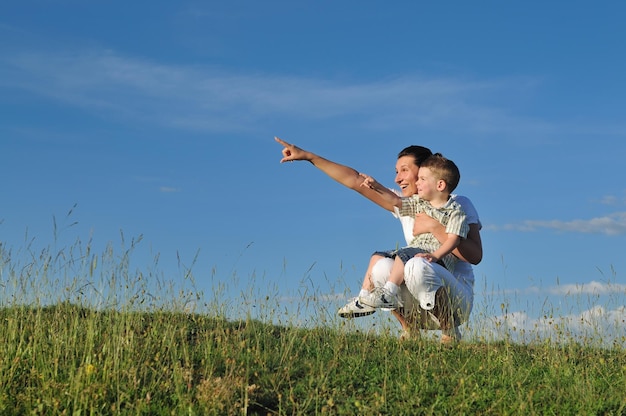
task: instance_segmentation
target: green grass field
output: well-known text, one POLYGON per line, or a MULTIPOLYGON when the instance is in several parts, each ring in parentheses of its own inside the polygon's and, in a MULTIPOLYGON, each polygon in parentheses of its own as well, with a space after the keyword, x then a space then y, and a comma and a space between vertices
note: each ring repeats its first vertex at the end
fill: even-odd
POLYGON ((95 311, 70 304, 44 307, 10 307, 1 310, 0 409, 1 414, 373 414, 491 414, 626 415, 626 355, 623 350, 589 348, 582 345, 520 345, 505 343, 463 343, 448 348, 430 340, 400 341, 394 337, 342 332, 339 328, 301 329, 272 325, 254 320, 231 322, 219 318, 181 313, 95 311))
POLYGON ((557 342, 547 341, 521 344, 510 341, 487 341, 475 336, 455 346, 443 346, 431 338, 401 341, 392 333, 359 331, 340 319, 321 320, 321 325, 302 327, 291 323, 277 324, 275 319, 228 318, 222 305, 208 303, 205 312, 185 312, 183 306, 194 292, 156 293, 145 285, 151 272, 130 272, 129 261, 136 240, 118 256, 110 247, 100 254, 92 253, 89 243, 60 250, 12 250, 0 245, 0 282, 3 292, 0 310, 0 414, 69 415, 133 414, 152 415, 300 415, 321 414, 366 415, 474 414, 489 415, 626 415, 626 353, 619 344, 606 348, 574 339, 557 342))

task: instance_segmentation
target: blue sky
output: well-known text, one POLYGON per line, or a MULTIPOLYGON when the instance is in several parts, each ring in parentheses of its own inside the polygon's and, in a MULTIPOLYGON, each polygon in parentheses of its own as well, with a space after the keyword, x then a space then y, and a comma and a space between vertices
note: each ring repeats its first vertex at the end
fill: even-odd
POLYGON ((134 263, 137 268, 150 267, 156 254, 164 279, 182 280, 181 268, 191 267, 198 288, 205 291, 207 303, 218 286, 233 300, 245 291, 270 291, 280 299, 294 299, 315 292, 330 314, 358 289, 370 252, 402 243, 401 227, 391 215, 333 182, 307 163, 279 164, 281 147, 272 140, 276 136, 367 173, 392 187, 396 153, 409 144, 425 145, 455 160, 463 175, 457 192, 472 198, 483 223, 484 260, 475 268, 477 304, 493 306, 494 321, 506 318, 536 329, 547 310, 575 319, 592 314, 609 323, 624 321, 625 287, 626 186, 623 162, 626 152, 626 59, 623 54, 626 6, 620 2, 413 2, 247 1, 212 2, 24 1, 0 5, 0 109, 1 165, 0 242, 19 254, 27 244, 44 247, 53 241, 53 217, 63 237, 59 245, 91 240, 96 249, 120 245, 120 230, 127 240, 143 236, 134 263))

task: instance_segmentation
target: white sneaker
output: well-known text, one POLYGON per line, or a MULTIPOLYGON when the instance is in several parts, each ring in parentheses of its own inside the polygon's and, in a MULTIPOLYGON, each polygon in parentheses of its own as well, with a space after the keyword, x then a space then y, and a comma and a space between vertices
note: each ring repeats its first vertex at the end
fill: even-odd
POLYGON ((396 309, 402 306, 399 297, 396 295, 391 294, 388 290, 383 287, 375 288, 375 289, 367 295, 359 297, 359 302, 364 305, 370 306, 374 308, 381 308, 396 309))
POLYGON ((360 304, 358 296, 352 299, 338 311, 338 315, 343 318, 355 318, 370 315, 376 312, 376 309, 366 305, 360 304))

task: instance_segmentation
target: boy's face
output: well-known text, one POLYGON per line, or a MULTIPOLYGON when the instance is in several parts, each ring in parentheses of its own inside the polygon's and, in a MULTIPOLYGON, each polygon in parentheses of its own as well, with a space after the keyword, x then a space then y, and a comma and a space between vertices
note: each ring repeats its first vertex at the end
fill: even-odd
POLYGON ((396 173, 395 182, 400 188, 403 196, 411 196, 417 193, 416 183, 418 176, 419 168, 415 163, 415 158, 412 156, 402 156, 397 160, 396 167, 396 173))
POLYGON ((436 194, 440 191, 438 187, 439 182, 435 177, 431 169, 426 167, 419 168, 419 173, 416 185, 418 195, 425 200, 429 200, 433 199, 436 194))

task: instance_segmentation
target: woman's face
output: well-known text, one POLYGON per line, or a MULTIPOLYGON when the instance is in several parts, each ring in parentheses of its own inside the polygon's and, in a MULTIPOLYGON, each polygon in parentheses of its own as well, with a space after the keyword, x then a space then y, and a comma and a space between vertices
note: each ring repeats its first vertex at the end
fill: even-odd
POLYGON ((415 163, 415 158, 412 156, 402 156, 397 160, 396 167, 396 173, 395 182, 400 188, 403 196, 411 196, 417 193, 416 183, 418 178, 419 167, 415 163))

